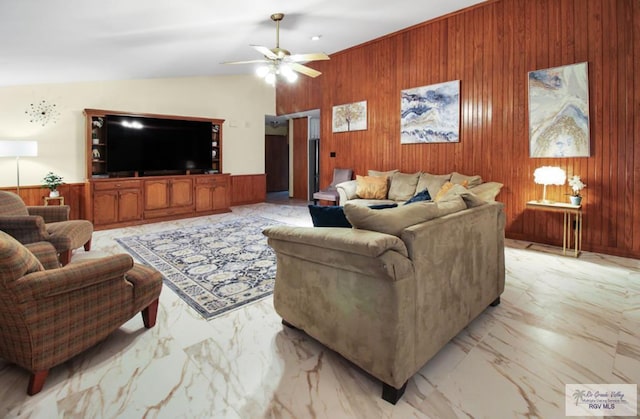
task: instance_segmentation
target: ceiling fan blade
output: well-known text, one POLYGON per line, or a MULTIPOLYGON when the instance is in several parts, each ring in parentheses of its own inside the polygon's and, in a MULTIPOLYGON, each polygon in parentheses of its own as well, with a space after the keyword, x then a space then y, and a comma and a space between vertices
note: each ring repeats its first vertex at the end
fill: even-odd
POLYGON ((270 59, 276 59, 279 57, 268 48, 263 46, 253 45, 251 45, 252 49, 253 48, 262 54, 266 57, 270 59))
POLYGON ((322 74, 321 72, 309 67, 303 65, 298 63, 292 62, 294 63, 289 63, 290 68, 298 72, 308 76, 314 78, 322 74))
POLYGON ((305 62, 325 60, 330 60, 330 58, 327 54, 323 53, 309 53, 307 54, 293 54, 287 57, 287 61, 292 62, 305 62))
POLYGON ((231 65, 240 64, 244 64, 263 63, 267 63, 271 61, 264 59, 256 59, 256 60, 236 61, 228 62, 224 62, 220 64, 233 64, 231 65))

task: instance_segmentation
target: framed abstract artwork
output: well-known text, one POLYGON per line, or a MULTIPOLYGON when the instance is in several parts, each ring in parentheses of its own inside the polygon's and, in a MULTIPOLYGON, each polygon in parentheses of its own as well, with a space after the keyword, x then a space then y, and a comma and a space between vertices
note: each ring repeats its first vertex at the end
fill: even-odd
POLYGON ((529 129, 530 157, 537 158, 560 157, 590 157, 588 70, 587 62, 540 70, 528 72, 529 106, 529 129))
POLYGON ((344 132, 362 130, 367 130, 367 101, 361 101, 359 102, 334 106, 333 109, 332 122, 333 132, 344 132))
POLYGON ((401 92, 400 139, 402 144, 421 143, 452 143, 459 142, 460 104, 460 80, 403 90, 401 92))

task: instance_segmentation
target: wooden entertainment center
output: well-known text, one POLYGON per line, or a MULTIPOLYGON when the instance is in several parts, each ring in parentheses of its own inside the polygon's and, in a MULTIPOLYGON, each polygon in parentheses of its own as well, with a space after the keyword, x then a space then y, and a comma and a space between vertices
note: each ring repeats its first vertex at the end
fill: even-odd
POLYGON ((96 229, 112 228, 145 223, 226 212, 230 212, 230 175, 222 172, 222 128, 224 120, 181 116, 150 114, 133 114, 124 112, 92 109, 85 109, 86 123, 86 143, 87 179, 85 192, 87 196, 85 212, 96 229), (117 116, 169 119, 173 120, 210 122, 212 127, 211 136, 212 165, 210 169, 159 171, 147 173, 133 172, 107 172, 108 157, 105 118, 112 115, 117 116))

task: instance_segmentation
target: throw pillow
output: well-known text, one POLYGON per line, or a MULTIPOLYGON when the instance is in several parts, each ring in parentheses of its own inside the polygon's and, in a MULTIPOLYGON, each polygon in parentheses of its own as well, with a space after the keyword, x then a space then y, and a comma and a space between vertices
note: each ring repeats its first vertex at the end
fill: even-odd
POLYGON ((495 201, 496 196, 498 195, 502 188, 503 184, 496 182, 486 182, 473 188, 472 191, 475 195, 487 202, 495 201))
POLYGON ((377 210, 390 208, 394 208, 398 206, 398 204, 394 203, 392 204, 376 204, 367 206, 369 207, 369 208, 377 210))
POLYGON ((37 258, 25 247, 14 238, 8 234, 0 231, 0 272, 7 273, 6 282, 16 280, 30 273, 38 271, 44 270, 43 266, 37 258))
POLYGON ((445 182, 437 193, 435 197, 434 196, 434 201, 440 201, 447 193, 450 190, 454 187, 454 184, 450 182, 445 182))
POLYGON ((360 199, 386 199, 387 195, 387 176, 364 176, 356 175, 356 181, 357 185, 356 194, 360 199))
POLYGON ((343 206, 330 206, 308 205, 309 211, 314 227, 343 227, 350 228, 351 226, 344 213, 343 206))
POLYGON ((389 199, 397 201, 405 201, 411 198, 415 194, 417 185, 421 172, 411 174, 401 173, 400 172, 392 174, 388 194, 389 199))
POLYGON ((450 181, 455 184, 462 184, 466 187, 471 188, 482 184, 482 180, 481 176, 477 175, 472 176, 464 175, 454 171, 451 176, 450 181), (468 183, 465 185, 462 183, 466 181, 468 183))
POLYGON ((462 198, 467 208, 471 208, 486 204, 486 201, 482 199, 476 195, 472 192, 461 185, 453 185, 444 195, 439 201, 446 201, 458 196, 462 198))
POLYGON ((431 201, 431 197, 428 191, 429 190, 425 188, 425 189, 420 192, 419 192, 412 197, 403 204, 405 205, 416 202, 425 201, 431 201))
POLYGON ((428 173, 421 173, 416 189, 417 191, 421 191, 426 188, 431 196, 435 197, 438 192, 441 188, 443 184, 450 180, 451 176, 450 174, 442 175, 435 175, 428 173))
MULTIPOLYGON (((309 205, 308 206, 314 227, 342 227, 351 228, 352 226, 347 219, 344 212, 344 208, 341 206, 331 206, 309 205)), ((378 210, 397 207, 397 204, 380 204, 376 205, 371 205, 367 208, 378 210)))

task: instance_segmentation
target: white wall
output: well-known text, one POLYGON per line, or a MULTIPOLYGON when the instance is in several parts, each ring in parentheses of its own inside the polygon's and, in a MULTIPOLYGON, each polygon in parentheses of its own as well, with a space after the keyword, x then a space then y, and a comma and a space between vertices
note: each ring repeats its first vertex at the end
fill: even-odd
MULTIPOLYGON (((205 117, 225 119, 223 127, 223 171, 234 175, 264 173, 264 155, 265 115, 275 114, 275 89, 252 75, 236 76, 204 77, 91 82, 0 87, 0 140, 12 140, 31 139, 38 141, 39 156, 20 158, 20 186, 41 185, 41 179, 50 170, 62 176, 67 183, 84 182, 86 175, 84 122, 83 109, 87 108, 119 111, 205 117), (44 125, 31 122, 25 111, 42 100, 55 105, 58 113, 57 122, 44 125)), ((16 171, 15 158, 0 158, 0 187, 14 186, 16 182, 16 171)))

